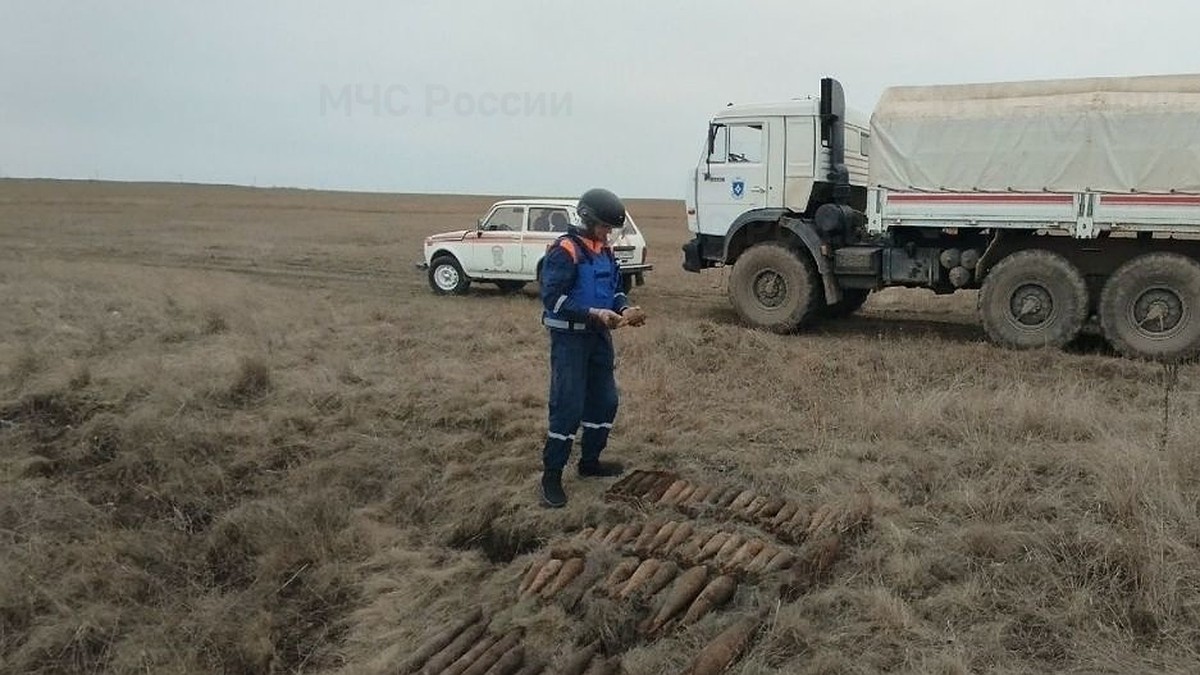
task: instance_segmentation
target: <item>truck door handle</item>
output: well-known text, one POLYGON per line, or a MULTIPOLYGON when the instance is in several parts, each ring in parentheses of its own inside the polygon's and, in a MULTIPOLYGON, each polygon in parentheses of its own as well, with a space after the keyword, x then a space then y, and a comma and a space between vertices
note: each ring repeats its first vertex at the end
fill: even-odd
POLYGON ((765 193, 766 189, 760 186, 755 186, 750 188, 750 191, 754 193, 765 193))

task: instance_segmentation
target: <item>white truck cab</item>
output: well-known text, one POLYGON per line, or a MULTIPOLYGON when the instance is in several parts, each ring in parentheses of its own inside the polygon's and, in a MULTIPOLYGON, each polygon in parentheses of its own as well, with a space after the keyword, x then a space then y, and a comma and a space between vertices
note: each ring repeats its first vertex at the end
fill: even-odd
MULTIPOLYGON (((689 229, 694 233, 724 237, 732 224, 748 212, 765 209, 783 209, 796 213, 808 213, 825 200, 832 189, 827 176, 831 172, 829 138, 823 138, 818 100, 808 98, 776 103, 731 105, 718 112, 711 120, 698 164, 692 173, 686 200, 689 229)), ((851 185, 864 190, 867 183, 869 133, 866 116, 848 110, 845 128, 845 160, 851 185)))

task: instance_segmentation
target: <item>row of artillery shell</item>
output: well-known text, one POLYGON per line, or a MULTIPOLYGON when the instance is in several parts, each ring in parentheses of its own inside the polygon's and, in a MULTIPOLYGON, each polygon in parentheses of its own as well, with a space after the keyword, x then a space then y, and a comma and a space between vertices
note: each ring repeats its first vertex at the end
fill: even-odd
POLYGON ((699 529, 687 521, 650 521, 643 524, 622 524, 585 529, 575 536, 574 542, 604 542, 614 546, 628 548, 640 556, 673 557, 688 565, 707 563, 726 571, 753 574, 767 573, 788 568, 796 558, 791 552, 761 539, 730 532, 699 529))
POLYGON ((606 492, 606 496, 613 499, 635 499, 645 501, 657 501, 671 484, 679 479, 679 475, 672 472, 637 470, 628 474, 609 488, 606 492))
POLYGON ((550 598, 562 591, 584 571, 586 565, 583 557, 571 557, 564 559, 551 556, 534 560, 520 582, 518 592, 521 597, 531 597, 539 594, 544 598, 550 598))
POLYGON ((738 584, 734 577, 722 574, 712 576, 707 566, 697 565, 682 571, 674 562, 652 558, 641 560, 630 556, 621 560, 604 581, 603 588, 613 597, 627 599, 637 596, 647 599, 657 598, 655 611, 641 624, 640 629, 646 633, 656 633, 677 618, 683 624, 693 623, 714 609, 723 605, 735 594, 738 584))
POLYGON ((634 498, 688 512, 694 512, 706 509, 724 511, 738 518, 758 525, 787 541, 799 543, 816 534, 831 531, 843 533, 867 520, 871 512, 871 501, 868 495, 857 495, 845 505, 825 504, 811 513, 800 504, 778 497, 763 495, 751 489, 742 489, 735 486, 712 486, 677 478, 663 486, 674 474, 662 472, 635 472, 627 479, 609 489, 634 498))
POLYGON ((460 622, 434 635, 412 654, 399 670, 402 675, 417 673, 421 675, 530 675, 541 671, 540 664, 534 663, 526 664, 522 629, 515 629, 500 635, 489 634, 486 629, 490 619, 484 617, 481 610, 477 609, 460 622))

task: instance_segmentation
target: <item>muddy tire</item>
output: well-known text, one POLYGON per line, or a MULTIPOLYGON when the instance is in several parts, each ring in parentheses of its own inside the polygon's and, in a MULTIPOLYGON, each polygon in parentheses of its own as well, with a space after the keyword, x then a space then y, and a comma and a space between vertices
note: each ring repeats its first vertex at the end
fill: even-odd
POLYGON ((1187 359, 1200 352, 1200 263, 1183 255, 1172 253, 1151 253, 1139 256, 1121 266, 1106 282, 1101 293, 1099 313, 1101 326, 1105 336, 1118 351, 1127 356, 1171 362, 1187 359))
POLYGON ((749 325, 779 333, 792 332, 810 320, 814 315, 816 306, 823 298, 814 264, 806 253, 791 249, 779 243, 771 242, 756 245, 747 250, 735 263, 730 277, 728 291, 731 302, 741 319, 749 325))
POLYGON ((455 258, 451 256, 439 256, 431 262, 428 272, 429 285, 434 292, 441 295, 463 295, 469 290, 470 280, 464 273, 461 267, 455 258))
POLYGON ((819 317, 833 319, 846 317, 851 315, 861 308, 868 298, 870 289, 841 289, 842 299, 834 304, 826 305, 818 309, 817 313, 819 317))
POLYGON ((1088 315, 1088 290, 1083 276, 1075 266, 1062 256, 1045 250, 1027 250, 1014 253, 1003 259, 992 268, 983 282, 979 298, 979 307, 985 331, 993 341, 1004 346, 1021 349, 1044 347, 1062 347, 1078 335, 1088 315))

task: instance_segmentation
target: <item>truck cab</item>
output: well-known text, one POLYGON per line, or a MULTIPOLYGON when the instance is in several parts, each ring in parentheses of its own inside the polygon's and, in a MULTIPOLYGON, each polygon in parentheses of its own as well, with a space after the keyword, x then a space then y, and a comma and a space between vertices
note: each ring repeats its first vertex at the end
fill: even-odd
POLYGON ((729 291, 735 309, 746 323, 782 332, 796 329, 818 313, 831 316, 853 312, 864 302, 874 283, 845 287, 834 274, 830 243, 847 243, 849 232, 865 221, 870 135, 867 116, 845 107, 841 84, 829 77, 821 81, 821 96, 773 103, 726 106, 711 118, 697 164, 691 175, 686 199, 689 230, 695 235, 684 247, 684 269, 694 272, 713 267, 735 265, 729 291), (752 261, 736 265, 748 253, 752 261))
MULTIPOLYGON (((736 236, 739 229, 755 222, 777 221, 784 214, 811 218, 820 206, 833 201, 833 189, 830 135, 823 124, 817 99, 807 98, 776 103, 731 105, 721 110, 711 119, 697 164, 690 176, 686 197, 688 228, 696 237, 690 268, 698 269, 733 263, 748 242, 736 236)), ((870 137, 866 116, 854 111, 847 111, 844 127, 844 161, 849 181, 848 205, 865 211, 870 137)))

